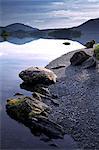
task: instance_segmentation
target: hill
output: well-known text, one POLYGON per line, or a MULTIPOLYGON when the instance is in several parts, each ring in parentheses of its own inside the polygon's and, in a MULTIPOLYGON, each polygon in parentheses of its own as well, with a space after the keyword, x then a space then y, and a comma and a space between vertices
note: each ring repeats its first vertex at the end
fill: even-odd
POLYGON ((16 24, 12 24, 5 27, 0 27, 0 40, 1 42, 6 41, 8 41, 15 44, 24 44, 34 40, 36 40, 40 38, 41 38, 42 34, 40 30, 36 28, 33 28, 29 26, 19 23, 14 23, 16 24))
POLYGON ((95 19, 88 20, 87 22, 86 22, 76 27, 68 28, 50 29, 39 30, 39 29, 31 27, 30 26, 19 23, 12 24, 5 27, 0 27, 0 42, 7 41, 17 44, 23 44, 40 38, 51 39, 64 39, 75 40, 83 44, 84 44, 88 41, 90 41, 94 39, 97 42, 99 42, 99 18, 95 19))
POLYGON ((95 19, 88 20, 87 22, 86 22, 76 27, 68 28, 53 29, 49 29, 43 30, 44 33, 45 31, 48 36, 48 38, 63 39, 67 39, 76 40, 84 44, 85 43, 87 42, 85 41, 89 41, 94 39, 97 42, 99 42, 99 18, 95 19))

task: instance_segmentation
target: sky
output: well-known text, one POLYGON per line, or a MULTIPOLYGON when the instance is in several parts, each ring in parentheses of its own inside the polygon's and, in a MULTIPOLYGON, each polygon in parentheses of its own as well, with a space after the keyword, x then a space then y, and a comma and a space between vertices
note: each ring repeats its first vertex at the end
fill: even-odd
POLYGON ((0 26, 5 26, 14 23, 23 23, 31 26, 37 28, 41 29, 52 28, 62 28, 71 27, 79 25, 84 22, 90 19, 95 18, 99 18, 99 0, 0 0, 0 22, 0 26))

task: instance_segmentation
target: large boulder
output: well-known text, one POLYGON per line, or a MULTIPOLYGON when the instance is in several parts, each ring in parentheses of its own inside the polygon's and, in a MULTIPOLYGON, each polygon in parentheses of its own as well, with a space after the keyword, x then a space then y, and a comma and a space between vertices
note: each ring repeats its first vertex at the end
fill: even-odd
POLYGON ((50 70, 45 68, 39 67, 31 67, 27 69, 22 71, 22 72, 19 73, 19 77, 26 83, 40 84, 44 84, 49 85, 55 83, 56 81, 57 76, 50 70))
POLYGON ((90 56, 83 51, 81 51, 74 53, 74 54, 70 59, 71 65, 77 66, 75 65, 80 65, 90 57, 90 56))

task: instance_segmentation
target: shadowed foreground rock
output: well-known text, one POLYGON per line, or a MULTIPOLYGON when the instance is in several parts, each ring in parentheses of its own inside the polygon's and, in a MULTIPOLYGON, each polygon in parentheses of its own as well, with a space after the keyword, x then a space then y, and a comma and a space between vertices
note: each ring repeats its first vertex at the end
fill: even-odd
POLYGON ((57 76, 50 70, 45 68, 37 67, 31 67, 27 69, 21 72, 20 72, 19 76, 25 83, 40 84, 46 84, 47 85, 54 84, 56 81, 57 76))
POLYGON ((32 133, 41 134, 43 133, 44 134, 50 138, 63 138, 64 134, 64 132, 63 127, 54 122, 49 119, 48 118, 49 112, 50 114, 51 109, 48 105, 39 100, 32 97, 23 96, 20 96, 10 99, 7 100, 7 104, 6 107, 8 115, 12 118, 18 121, 23 123, 25 125, 29 127, 32 133))

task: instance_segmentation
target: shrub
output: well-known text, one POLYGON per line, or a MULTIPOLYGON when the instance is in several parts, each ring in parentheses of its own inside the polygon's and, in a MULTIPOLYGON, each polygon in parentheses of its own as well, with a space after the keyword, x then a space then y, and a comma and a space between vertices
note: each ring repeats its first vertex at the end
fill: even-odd
POLYGON ((9 36, 9 33, 7 31, 3 30, 1 34, 1 36, 4 40, 5 41, 6 41, 8 36, 9 36))
POLYGON ((94 49, 94 53, 96 58, 99 60, 99 44, 97 44, 94 49))

